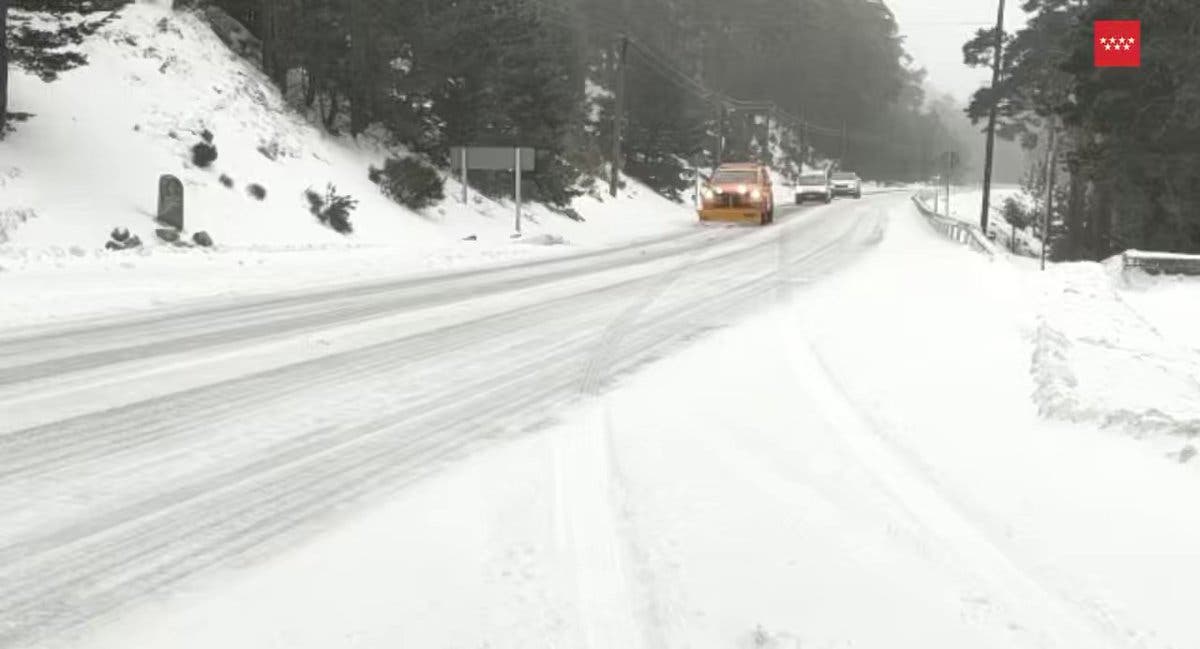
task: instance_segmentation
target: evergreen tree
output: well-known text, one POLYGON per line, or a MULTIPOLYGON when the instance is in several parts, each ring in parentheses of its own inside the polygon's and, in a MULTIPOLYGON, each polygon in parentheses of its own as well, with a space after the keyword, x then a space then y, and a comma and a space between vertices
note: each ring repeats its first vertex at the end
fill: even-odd
MULTIPOLYGON (((1054 251, 1061 259, 1101 258, 1120 248, 1138 247, 1200 253, 1200 119, 1200 84, 1194 71, 1200 62, 1191 25, 1200 19, 1200 8, 1188 0, 1131 0, 1028 0, 1023 7, 1032 14, 1026 27, 1009 38, 1009 55, 1004 58, 1005 81, 991 94, 986 88, 976 93, 968 114, 978 118, 993 101, 1000 106, 1002 136, 1021 139, 1027 147, 1037 146, 1037 133, 1048 124, 1058 128, 1067 184, 1063 240, 1055 242, 1054 251), (1141 69, 1095 68, 1092 59, 1092 24, 1097 19, 1139 18, 1149 39, 1143 43, 1141 69)), ((986 51, 983 33, 963 48, 968 63, 978 60, 986 51)))
POLYGON ((7 32, 8 0, 0 0, 0 138, 4 135, 8 127, 8 63, 7 32))

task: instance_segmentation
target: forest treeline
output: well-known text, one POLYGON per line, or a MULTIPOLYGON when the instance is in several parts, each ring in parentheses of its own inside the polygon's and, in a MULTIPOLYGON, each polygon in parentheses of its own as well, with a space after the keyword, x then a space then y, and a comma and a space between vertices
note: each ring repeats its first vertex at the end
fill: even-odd
MULTIPOLYGON (((603 176, 610 156, 615 92, 622 59, 625 63, 624 170, 662 192, 676 197, 690 184, 690 167, 711 165, 719 150, 728 158, 783 156, 776 164, 794 169, 801 158, 835 159, 871 178, 912 181, 932 174, 937 151, 958 147, 935 113, 927 110, 922 86, 924 73, 910 64, 892 14, 877 0, 356 0, 216 0, 263 40, 263 69, 296 100, 317 111, 328 127, 360 132, 377 122, 414 150, 447 165, 449 148, 457 143, 520 143, 543 151, 531 183, 537 198, 563 205, 595 176, 603 176)), ((508 182, 480 174, 484 189, 503 194, 508 182)))
MULTIPOLYGON (((1200 253, 1200 9, 1197 0, 1026 0, 1021 7, 1031 15, 1025 28, 1003 35, 1002 79, 995 88, 983 88, 975 94, 968 111, 971 117, 982 122, 993 105, 998 107, 1000 136, 1021 140, 1028 149, 1039 148, 1025 185, 1038 200, 1037 212, 1044 209, 1047 183, 1053 179, 1052 228, 1053 255, 1058 259, 1100 259, 1129 248, 1200 253), (1093 27, 1096 20, 1141 20, 1141 67, 1097 68, 1093 56, 1093 27), (1055 162, 1047 166, 1049 133, 1055 133, 1055 162)), ((983 66, 992 65, 996 31, 983 29, 963 48, 967 63, 983 66)))
MULTIPOLYGON (((625 69, 625 110, 622 165, 625 171, 666 195, 678 196, 690 185, 693 168, 710 166, 722 153, 725 159, 768 158, 779 167, 795 173, 801 161, 832 160, 877 180, 918 180, 937 172, 937 153, 960 147, 923 95, 924 75, 905 53, 894 17, 879 0, 396 0, 176 0, 176 9, 213 3, 238 20, 262 42, 262 68, 298 108, 305 109, 331 131, 359 134, 375 125, 436 164, 447 166, 450 147, 460 143, 518 143, 541 151, 530 189, 534 198, 563 206, 606 172, 611 156, 618 71, 625 69)), ((84 35, 73 27, 58 33, 15 30, 13 53, 27 67, 41 66, 50 73, 84 63, 67 45, 84 35)), ((66 14, 112 9, 128 0, 6 0, 16 9, 66 14)), ((493 195, 512 190, 506 175, 481 173, 472 182, 493 195)))

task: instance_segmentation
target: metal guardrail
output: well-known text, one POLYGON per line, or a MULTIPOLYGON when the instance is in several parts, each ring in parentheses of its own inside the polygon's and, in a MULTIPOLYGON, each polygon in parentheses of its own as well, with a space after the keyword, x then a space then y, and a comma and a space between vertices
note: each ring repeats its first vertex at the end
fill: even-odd
POLYGON ((1136 269, 1151 275, 1175 275, 1200 276, 1200 256, 1195 256, 1146 252, 1131 250, 1122 254, 1123 270, 1136 269))
POLYGON ((918 194, 913 194, 912 199, 918 210, 934 228, 944 236, 959 243, 966 245, 975 251, 987 255, 990 259, 998 256, 999 252, 995 246, 982 232, 979 227, 959 220, 939 215, 927 206, 918 194))

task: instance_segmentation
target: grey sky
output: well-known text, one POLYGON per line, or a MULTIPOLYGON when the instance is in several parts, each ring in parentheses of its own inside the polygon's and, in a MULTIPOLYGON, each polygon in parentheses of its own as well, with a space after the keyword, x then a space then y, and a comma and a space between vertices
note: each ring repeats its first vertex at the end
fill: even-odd
MULTIPOLYGON (((961 47, 978 29, 995 23, 998 0, 884 0, 896 16, 902 34, 906 36, 906 48, 920 66, 929 72, 928 82, 940 90, 949 93, 964 103, 974 90, 990 81, 990 73, 985 70, 969 68, 962 63, 961 47)), ((1024 24, 1025 18, 1020 8, 1021 0, 1007 0, 1005 27, 1010 31, 1024 24)))

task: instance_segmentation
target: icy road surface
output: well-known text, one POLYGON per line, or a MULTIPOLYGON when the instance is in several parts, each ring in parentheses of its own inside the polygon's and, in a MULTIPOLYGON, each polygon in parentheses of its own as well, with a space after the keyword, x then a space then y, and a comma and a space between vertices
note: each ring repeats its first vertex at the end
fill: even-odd
POLYGON ((774 228, 699 228, 646 243, 489 271, 161 313, 154 321, 109 322, 0 344, 0 646, 84 649, 328 649, 332 647, 717 649, 804 648, 1180 649, 1200 646, 1193 605, 1200 597, 1200 520, 1195 469, 1120 431, 1042 420, 1034 399, 1033 353, 1040 319, 1038 275, 947 242, 926 225, 901 195, 788 211, 774 228))
POLYGON ((351 503, 380 498, 482 443, 530 429, 582 395, 600 392, 613 376, 645 364, 707 330, 729 324, 756 306, 771 303, 788 281, 813 281, 851 262, 883 237, 885 203, 899 200, 894 196, 804 209, 784 208, 771 228, 701 227, 643 245, 420 281, 399 281, 306 296, 184 310, 0 340, 0 615, 0 646, 23 646, 121 608, 188 577, 287 547, 351 503))

